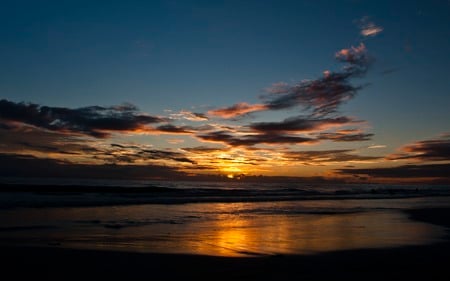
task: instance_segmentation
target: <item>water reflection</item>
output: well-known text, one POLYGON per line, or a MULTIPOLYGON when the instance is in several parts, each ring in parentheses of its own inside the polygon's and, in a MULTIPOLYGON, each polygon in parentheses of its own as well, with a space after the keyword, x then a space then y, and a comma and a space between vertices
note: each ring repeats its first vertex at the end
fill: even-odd
MULTIPOLYGON (((308 254, 327 251, 332 251, 348 249, 398 246, 425 243, 437 238, 440 232, 438 227, 409 221, 403 214, 391 212, 370 213, 335 215, 307 215, 285 216, 254 216, 220 217, 212 223, 210 228, 204 227, 204 231, 198 233, 202 247, 196 249, 196 253, 229 256, 234 256, 262 254, 308 254)), ((181 240, 180 247, 185 248, 181 240)))
POLYGON ((428 224, 410 221, 401 211, 372 209, 361 211, 358 206, 348 202, 338 208, 334 205, 324 207, 324 202, 281 202, 275 203, 262 202, 258 203, 218 203, 175 205, 144 205, 113 207, 27 209, 6 210, 1 213, 2 228, 0 232, 0 242, 11 243, 41 245, 58 245, 66 247, 169 253, 184 253, 225 256, 236 256, 278 254, 306 254, 347 249, 385 247, 430 243, 436 240, 445 233, 442 228, 428 224), (317 210, 329 210, 322 213, 317 210))

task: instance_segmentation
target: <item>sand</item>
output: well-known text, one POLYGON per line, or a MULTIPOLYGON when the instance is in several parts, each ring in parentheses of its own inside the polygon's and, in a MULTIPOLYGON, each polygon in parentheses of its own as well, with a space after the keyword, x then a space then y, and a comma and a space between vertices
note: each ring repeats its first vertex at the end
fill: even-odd
MULTIPOLYGON (((236 258, 201 256, 162 254, 153 254, 67 249, 55 247, 36 248, 24 247, 1 247, 2 275, 11 277, 3 280, 15 280, 26 278, 49 280, 83 280, 87 279, 106 280, 221 280, 448 280, 450 273, 450 235, 446 240, 432 245, 413 246, 385 249, 369 249, 342 251, 315 255, 295 256, 273 256, 253 258, 236 258)), ((450 227, 450 209, 444 208, 420 209, 406 211, 414 219, 450 227)))

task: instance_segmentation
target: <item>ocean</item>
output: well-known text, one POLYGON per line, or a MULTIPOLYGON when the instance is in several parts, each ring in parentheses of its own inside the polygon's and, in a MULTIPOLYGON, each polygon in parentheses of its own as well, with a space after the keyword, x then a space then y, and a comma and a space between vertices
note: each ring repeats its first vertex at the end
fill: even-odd
POLYGON ((342 250, 408 246, 434 243, 442 240, 449 231, 444 227, 411 220, 404 211, 410 209, 434 207, 450 207, 450 186, 428 185, 344 184, 262 183, 233 181, 215 182, 122 181, 64 179, 31 179, 3 178, 0 196, 0 245, 18 245, 157 253, 193 254, 219 256, 249 256, 311 254, 342 250))

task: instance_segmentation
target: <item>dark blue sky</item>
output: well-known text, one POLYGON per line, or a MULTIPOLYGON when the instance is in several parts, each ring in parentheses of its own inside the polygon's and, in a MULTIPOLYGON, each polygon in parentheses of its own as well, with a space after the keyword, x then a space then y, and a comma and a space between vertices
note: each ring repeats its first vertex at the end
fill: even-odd
MULTIPOLYGON (((438 138, 449 131, 450 87, 448 69, 450 65, 450 1, 359 1, 348 1, 1 1, 0 6, 0 98, 16 103, 27 102, 53 107, 78 108, 89 106, 112 106, 125 103, 136 105, 139 111, 152 116, 167 117, 182 110, 206 114, 212 110, 245 102, 251 105, 265 103, 261 98, 273 84, 282 82, 292 85, 321 78, 324 71, 338 72, 346 67, 334 57, 339 50, 363 45, 371 63, 364 75, 352 76, 349 82, 356 87, 363 86, 355 95, 339 105, 339 111, 329 118, 345 115, 364 122, 358 125, 358 131, 373 135, 362 143, 321 141, 305 148, 298 143, 281 143, 284 149, 311 150, 353 149, 355 153, 383 156, 397 152, 405 145, 422 140, 438 138), (375 36, 365 36, 360 33, 370 24, 381 29, 375 36), (374 145, 385 147, 374 150, 362 149, 374 145)), ((198 133, 172 136, 154 134, 128 137, 115 133, 111 141, 131 142, 171 150, 204 145, 207 138, 200 138, 198 133)), ((287 110, 267 110, 257 111, 236 121, 211 118, 202 126, 219 124, 245 127, 256 122, 280 122, 289 117, 311 114, 304 108, 287 108, 287 110)), ((177 126, 193 126, 192 119, 172 122, 177 126)), ((250 144, 262 147, 274 144, 266 141, 250 144)), ((222 139, 218 142, 226 146, 235 145, 222 139)), ((287 173, 296 174, 294 168, 287 173)))

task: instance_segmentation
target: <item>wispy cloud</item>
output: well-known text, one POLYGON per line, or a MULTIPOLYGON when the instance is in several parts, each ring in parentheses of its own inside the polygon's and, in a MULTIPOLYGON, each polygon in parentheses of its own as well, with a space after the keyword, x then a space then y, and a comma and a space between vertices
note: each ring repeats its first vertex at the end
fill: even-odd
POLYGON ((243 102, 242 103, 238 103, 233 105, 229 107, 225 107, 212 110, 208 111, 208 114, 214 116, 220 117, 225 119, 232 118, 242 115, 247 114, 252 112, 266 110, 267 108, 265 105, 261 104, 250 104, 243 102))
POLYGON ((151 148, 147 145, 134 144, 132 145, 113 143, 109 145, 105 145, 101 147, 102 152, 95 155, 101 161, 100 164, 107 163, 122 164, 127 163, 142 164, 140 165, 151 164, 165 164, 169 163, 173 164, 179 162, 183 163, 196 164, 193 160, 188 157, 183 151, 177 151, 151 148))
POLYGON ((198 138, 204 141, 224 143, 233 146, 252 146, 258 144, 288 144, 317 143, 316 139, 301 136, 282 134, 249 134, 241 135, 232 134, 226 131, 216 131, 213 132, 197 135, 198 138))
POLYGON ((370 139, 375 135, 371 133, 351 133, 340 131, 342 132, 322 133, 318 133, 317 139, 322 140, 329 140, 335 142, 356 142, 372 140, 370 139))
POLYGON ((425 164, 423 165, 406 165, 394 167, 379 168, 361 169, 338 169, 337 172, 343 175, 349 175, 353 176, 356 175, 369 176, 375 178, 392 178, 396 179, 409 178, 407 179, 418 178, 416 179, 424 178, 439 179, 449 181, 448 175, 450 175, 450 164, 425 164))
POLYGON ((191 134, 193 133, 195 129, 193 127, 189 126, 178 126, 171 124, 164 124, 166 125, 161 125, 157 127, 155 132, 157 133, 161 133, 180 134, 191 134))
POLYGON ((354 125, 363 121, 356 121, 352 118, 343 116, 339 117, 327 117, 338 112, 338 108, 344 103, 354 97, 363 86, 353 86, 351 79, 355 77, 360 77, 366 73, 372 61, 364 44, 362 43, 358 46, 340 50, 335 55, 336 60, 345 64, 339 72, 325 71, 322 77, 312 80, 303 80, 293 86, 283 82, 276 83, 267 90, 268 94, 262 97, 264 103, 250 104, 243 102, 227 107, 220 108, 208 111, 208 115, 228 119, 254 112, 272 110, 276 111, 299 107, 306 114, 289 118, 276 122, 256 122, 245 125, 238 131, 232 131, 225 129, 207 132, 195 135, 202 141, 219 142, 234 146, 253 146, 259 144, 306 144, 317 143, 323 140, 328 140, 336 142, 349 142, 370 140, 373 134, 359 132, 339 131, 335 132, 323 131, 333 128, 354 125))
POLYGON ((69 157, 81 161, 88 155, 92 155, 101 152, 88 140, 73 136, 68 136, 67 134, 56 131, 43 130, 31 127, 17 127, 13 129, 0 129, 1 142, 0 143, 0 153, 29 154, 37 156, 54 157, 69 157))
MULTIPOLYGON (((343 74, 347 74, 351 77, 361 75, 365 73, 370 65, 372 60, 368 53, 364 43, 360 43, 360 45, 355 47, 353 46, 349 48, 342 49, 335 54, 336 59, 339 61, 348 63, 348 65, 344 66, 343 74)), ((331 74, 325 74, 326 76, 331 74)))
POLYGON ((348 117, 326 118, 314 118, 307 116, 298 116, 294 117, 288 118, 280 122, 256 122, 249 125, 250 128, 256 131, 263 132, 311 132, 318 131, 338 126, 348 125, 354 123, 354 121, 348 117))
POLYGON ((339 106, 345 102, 353 98, 362 87, 352 85, 350 78, 363 75, 367 70, 371 62, 364 44, 359 46, 343 49, 336 53, 336 60, 346 63, 342 70, 337 72, 325 71, 322 77, 312 80, 306 80, 293 85, 282 84, 278 83, 272 87, 271 92, 265 104, 268 109, 275 110, 288 109, 296 106, 300 106, 307 110, 311 109, 314 115, 325 115, 336 112, 339 106))
POLYGON ((369 149, 380 149, 388 147, 385 145, 372 145, 367 147, 369 149))
POLYGON ((450 161, 450 135, 445 135, 435 139, 419 141, 405 146, 401 148, 401 152, 393 154, 387 156, 387 159, 392 160, 405 160, 428 161, 450 161))
POLYGON ((311 110, 314 115, 325 115, 336 112, 339 106, 345 102, 353 98, 363 86, 354 86, 349 79, 364 75, 371 63, 371 59, 367 52, 366 46, 362 43, 358 46, 340 50, 334 55, 338 61, 345 63, 344 67, 339 71, 333 72, 329 71, 325 71, 322 77, 312 80, 304 80, 292 85, 282 82, 274 83, 267 91, 269 95, 263 96, 264 101, 260 104, 249 104, 244 102, 235 104, 231 106, 210 110, 207 114, 224 118, 233 118, 240 115, 247 114, 252 112, 268 110, 281 110, 299 107, 304 110, 311 110))
POLYGON ((128 104, 108 107, 94 106, 71 109, 72 108, 42 106, 37 104, 27 103, 17 103, 2 99, 0 102, 0 122, 4 124, 20 123, 30 125, 47 130, 88 135, 98 138, 104 138, 109 136, 113 132, 140 131, 146 131, 148 124, 163 122, 166 121, 159 117, 139 113, 134 105, 128 104))
POLYGON ((260 144, 316 144, 322 141, 345 142, 367 141, 372 139, 373 134, 369 133, 365 133, 355 129, 339 130, 330 132, 329 129, 356 124, 361 121, 355 121, 347 117, 326 118, 322 119, 318 118, 315 119, 300 117, 288 118, 280 122, 256 122, 238 129, 225 129, 196 134, 196 137, 203 141, 224 143, 233 146, 252 146, 260 144))
POLYGON ((196 162, 186 157, 183 153, 179 152, 163 150, 151 149, 152 150, 144 149, 140 151, 137 156, 141 158, 146 158, 156 160, 171 160, 179 162, 184 162, 194 164, 196 162))
POLYGON ((205 121, 206 121, 209 119, 206 115, 202 113, 192 112, 184 110, 181 110, 181 111, 177 113, 173 113, 169 114, 169 118, 171 119, 180 120, 178 119, 183 119, 196 122, 205 121))
POLYGON ((213 147, 202 146, 199 146, 195 147, 187 147, 182 149, 182 150, 187 151, 191 153, 200 154, 207 154, 217 152, 223 153, 228 151, 228 149, 224 147, 217 148, 213 147))
MULTIPOLYGON (((337 174, 345 175, 369 177, 375 179, 393 179, 401 181, 405 179, 415 179, 418 181, 423 180, 442 183, 450 183, 449 177, 450 173, 450 134, 445 134, 440 137, 434 139, 419 141, 403 146, 398 153, 391 154, 385 157, 384 160, 402 160, 415 161, 416 164, 410 164, 392 167, 379 167, 360 169, 355 168, 341 169, 337 170, 337 174)), ((368 148, 382 148, 386 146, 379 145, 368 148)))
POLYGON ((365 37, 371 37, 375 36, 383 31, 383 27, 379 26, 372 22, 368 16, 366 16, 357 21, 358 26, 360 29, 360 34, 365 37))
POLYGON ((361 34, 364 36, 374 36, 378 34, 383 31, 383 28, 372 23, 368 23, 361 31, 361 34))
POLYGON ((172 124, 168 123, 168 124, 159 125, 159 126, 153 128, 149 128, 146 133, 150 134, 154 134, 183 135, 194 135, 194 134, 212 130, 216 128, 215 127, 211 125, 207 124, 199 126, 177 125, 172 124))
POLYGON ((166 164, 172 165, 176 163, 191 164, 196 163, 182 151, 175 151, 168 149, 158 149, 154 148, 149 144, 131 144, 111 143, 104 139, 99 140, 91 137, 69 135, 56 131, 42 130, 38 128, 30 127, 22 127, 12 130, 0 129, 0 133, 2 141, 0 144, 0 153, 6 154, 28 156, 53 159, 64 159, 72 164, 94 164, 98 165, 105 164, 127 164, 134 163, 142 165, 153 164, 161 165, 166 164))
POLYGON ((327 163, 339 162, 368 162, 378 160, 380 159, 380 157, 370 156, 364 156, 356 154, 354 150, 346 149, 348 150, 333 150, 311 151, 290 151, 284 154, 284 157, 292 161, 302 162, 311 165, 327 163))
POLYGON ((117 165, 105 164, 99 165, 77 164, 55 159, 38 158, 33 156, 25 155, 0 154, 0 176, 37 177, 64 177, 77 178, 81 175, 87 178, 114 179, 127 179, 131 178, 138 179, 187 179, 186 174, 175 167, 170 167, 166 165, 153 165, 149 164, 145 165, 117 165))

